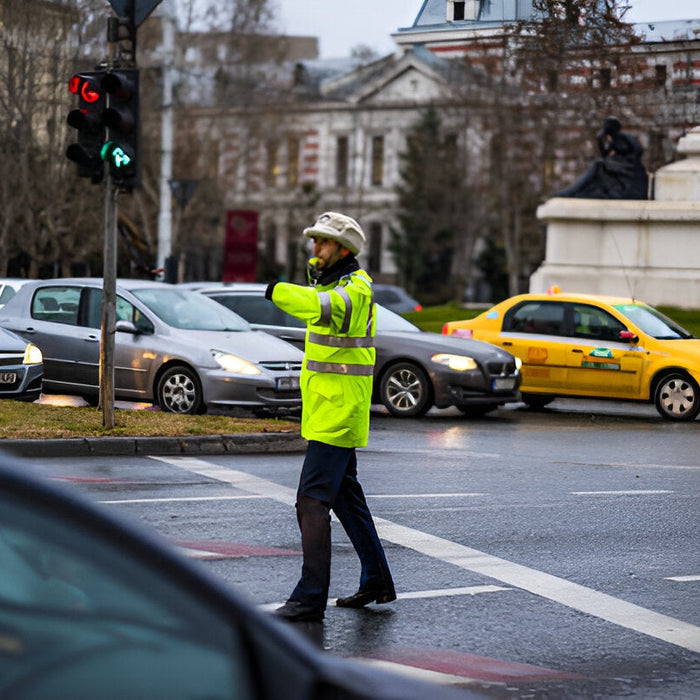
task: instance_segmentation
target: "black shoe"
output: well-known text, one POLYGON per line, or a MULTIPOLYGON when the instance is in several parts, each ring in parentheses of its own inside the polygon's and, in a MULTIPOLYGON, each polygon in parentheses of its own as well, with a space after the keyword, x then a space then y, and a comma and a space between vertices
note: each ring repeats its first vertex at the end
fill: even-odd
POLYGON ((336 606, 350 608, 360 608, 372 602, 379 604, 389 603, 396 600, 396 594, 393 588, 388 589, 378 589, 362 591, 361 590, 350 596, 336 599, 336 606))
POLYGON ((273 614, 290 622, 322 622, 324 618, 324 611, 310 605, 298 601, 288 600, 284 605, 276 609, 273 614))

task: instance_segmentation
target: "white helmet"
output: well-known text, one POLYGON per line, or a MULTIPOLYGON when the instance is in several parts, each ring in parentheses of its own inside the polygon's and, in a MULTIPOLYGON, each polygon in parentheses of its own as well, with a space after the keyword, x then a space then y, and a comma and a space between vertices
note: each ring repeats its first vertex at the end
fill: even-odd
POLYGON ((303 234, 306 238, 322 237, 336 241, 356 255, 360 252, 366 241, 365 235, 360 226, 354 219, 341 213, 327 212, 320 215, 312 227, 304 229, 303 234))

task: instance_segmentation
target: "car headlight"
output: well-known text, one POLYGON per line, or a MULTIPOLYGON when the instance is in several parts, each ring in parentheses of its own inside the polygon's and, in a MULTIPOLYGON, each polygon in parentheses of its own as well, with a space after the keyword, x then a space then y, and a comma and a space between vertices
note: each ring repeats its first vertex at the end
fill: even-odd
POLYGON ((479 364, 471 357, 444 353, 440 353, 432 356, 431 358, 433 362, 446 366, 455 371, 467 371, 477 369, 479 364))
POLYGON ((230 353, 213 350, 212 354, 215 360, 225 371, 242 375, 258 375, 262 374, 261 370, 254 364, 244 359, 230 353))
POLYGON ((27 365, 31 365, 40 364, 43 362, 43 356, 41 350, 36 346, 32 344, 28 344, 25 349, 23 360, 23 364, 27 365))
POLYGON ((522 361, 519 357, 515 357, 515 365, 517 370, 520 370, 522 366, 522 361))

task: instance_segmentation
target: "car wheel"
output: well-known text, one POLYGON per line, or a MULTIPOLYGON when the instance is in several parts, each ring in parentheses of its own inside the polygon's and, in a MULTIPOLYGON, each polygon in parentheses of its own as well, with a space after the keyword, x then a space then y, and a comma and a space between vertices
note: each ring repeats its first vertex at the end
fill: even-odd
POLYGON ((521 399, 530 409, 537 410, 542 409, 553 401, 555 397, 551 396, 534 394, 523 393, 521 395, 521 399))
POLYGON ((481 418, 498 407, 495 405, 477 405, 473 406, 465 405, 456 406, 466 417, 476 419, 481 418))
POLYGON ((657 410, 663 418, 678 421, 692 421, 700 411, 700 390, 697 383, 690 377, 681 373, 673 373, 667 375, 660 380, 655 393, 655 404, 657 410))
POLYGON ((417 365, 410 363, 399 363, 392 366, 383 374, 380 385, 380 394, 382 403, 392 415, 399 417, 411 417, 424 415, 432 405, 431 388, 429 380, 425 372, 417 365))
POLYGON ((156 396, 158 404, 161 410, 167 412, 185 414, 192 414, 203 413, 205 409, 203 402, 203 394, 199 378, 193 370, 181 365, 167 368, 158 381, 156 396))

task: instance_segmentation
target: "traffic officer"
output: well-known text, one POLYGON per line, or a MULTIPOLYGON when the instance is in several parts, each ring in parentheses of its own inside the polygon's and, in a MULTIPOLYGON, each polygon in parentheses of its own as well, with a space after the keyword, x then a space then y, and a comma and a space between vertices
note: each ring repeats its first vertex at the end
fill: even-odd
POLYGON ((370 603, 387 603, 396 599, 392 576, 357 474, 356 448, 367 445, 375 358, 374 340, 376 321, 370 276, 360 267, 356 257, 365 242, 365 236, 359 224, 348 216, 333 211, 321 215, 312 227, 305 228, 302 235, 313 240, 314 257, 310 262, 309 287, 280 282, 269 284, 266 294, 279 308, 306 322, 305 355, 301 375, 302 411, 301 434, 308 442, 297 493, 296 510, 301 535, 303 555, 301 578, 286 603, 274 613, 290 621, 320 621, 324 618, 330 579, 331 547, 330 508, 334 511, 358 554, 361 565, 359 589, 354 595, 337 599, 336 606, 358 608, 370 603))

